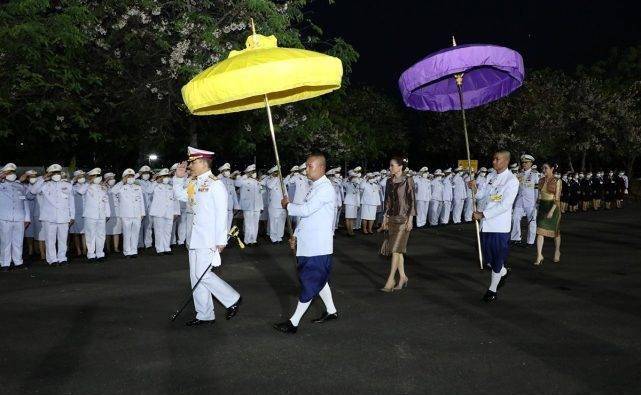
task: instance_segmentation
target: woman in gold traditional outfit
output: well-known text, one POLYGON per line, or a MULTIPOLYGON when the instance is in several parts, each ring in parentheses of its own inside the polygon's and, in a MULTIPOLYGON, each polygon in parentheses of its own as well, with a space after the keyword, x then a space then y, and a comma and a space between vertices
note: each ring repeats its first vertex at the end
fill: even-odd
POLYGON ((412 178, 405 175, 403 171, 407 164, 407 160, 399 157, 393 157, 390 161, 390 177, 387 181, 384 205, 384 219, 380 231, 384 230, 388 231, 382 250, 383 255, 392 255, 390 274, 384 287, 380 291, 389 292, 402 289, 407 286, 408 278, 405 273, 404 266, 404 257, 410 232, 413 225, 413 218, 416 214, 415 209, 414 183, 412 178), (399 271, 399 283, 395 283, 395 273, 399 271))
POLYGON ((535 265, 541 265, 544 259, 542 252, 545 237, 549 237, 554 238, 555 246, 554 263, 560 262, 560 248, 561 240, 560 231, 561 209, 560 199, 562 190, 562 182, 554 177, 554 172, 555 166, 548 162, 544 162, 542 169, 544 173, 544 177, 539 180, 539 192, 537 218, 537 257, 535 265))

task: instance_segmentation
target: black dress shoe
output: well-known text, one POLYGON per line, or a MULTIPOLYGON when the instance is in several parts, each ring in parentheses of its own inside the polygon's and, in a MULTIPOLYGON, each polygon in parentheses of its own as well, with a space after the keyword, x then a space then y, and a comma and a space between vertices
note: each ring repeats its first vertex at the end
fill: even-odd
POLYGON ((212 325, 215 323, 215 320, 200 320, 196 318, 192 320, 185 323, 186 326, 195 327, 197 326, 212 325))
POLYGON ((227 308, 226 316, 226 320, 229 320, 234 317, 237 313, 239 309, 239 307, 242 303, 242 297, 239 297, 239 298, 236 303, 235 303, 231 306, 227 308))
POLYGON ((506 268, 507 271, 505 275, 501 277, 498 284, 497 289, 501 289, 505 284, 507 279, 511 272, 511 270, 507 270, 506 268))
POLYGON ((329 314, 325 311, 320 317, 311 321, 311 322, 316 323, 323 323, 327 321, 336 320, 338 319, 338 313, 329 314))
POLYGON ((59 265, 58 262, 54 262, 49 266, 58 266, 59 265))
POLYGON ((492 302, 496 300, 497 298, 497 293, 490 290, 488 290, 485 295, 484 295, 482 300, 486 302, 492 302))
POLYGON ((8 267, 2 267, 1 270, 3 272, 9 272, 10 268, 8 267))
POLYGON ((286 333, 295 334, 297 331, 297 327, 292 324, 290 320, 287 320, 287 321, 279 323, 273 324, 273 328, 281 332, 286 333))

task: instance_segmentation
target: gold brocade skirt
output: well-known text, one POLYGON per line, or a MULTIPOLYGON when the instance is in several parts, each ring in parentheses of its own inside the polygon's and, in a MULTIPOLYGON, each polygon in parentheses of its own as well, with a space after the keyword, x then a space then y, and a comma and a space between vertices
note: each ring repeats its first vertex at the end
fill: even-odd
POLYGON ((537 227, 536 234, 546 237, 556 237, 560 235, 560 224, 561 216, 559 207, 556 208, 553 213, 551 219, 546 217, 555 203, 555 201, 540 200, 537 215, 537 227))
POLYGON ((410 232, 406 230, 406 225, 407 217, 390 217, 388 223, 388 230, 387 241, 390 254, 391 253, 401 253, 405 255, 410 232))

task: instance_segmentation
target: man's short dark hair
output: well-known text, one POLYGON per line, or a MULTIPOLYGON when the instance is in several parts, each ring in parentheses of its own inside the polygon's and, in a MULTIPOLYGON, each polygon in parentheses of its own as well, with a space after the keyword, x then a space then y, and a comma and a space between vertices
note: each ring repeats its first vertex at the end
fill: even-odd
POLYGON ((511 156, 510 151, 506 150, 500 150, 496 151, 497 156, 498 155, 507 156, 508 162, 511 158, 511 156))
POLYGON ((308 156, 308 158, 320 159, 323 166, 326 167, 326 163, 327 159, 325 154, 323 152, 319 151, 312 151, 308 156))

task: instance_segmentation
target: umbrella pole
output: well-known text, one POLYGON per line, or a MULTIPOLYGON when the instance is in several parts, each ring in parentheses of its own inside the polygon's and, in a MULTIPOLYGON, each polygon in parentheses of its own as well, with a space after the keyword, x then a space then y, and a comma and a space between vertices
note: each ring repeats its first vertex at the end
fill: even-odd
MULTIPOLYGON (((464 133, 465 139, 466 150, 468 165, 468 170, 470 175, 470 179, 474 181, 474 174, 472 170, 471 161, 469 142, 467 127, 466 117, 464 108, 463 103, 464 103, 463 98, 462 86, 463 82, 463 73, 455 75, 456 82, 460 101, 460 108, 462 116, 464 133)), ((483 270, 483 259, 481 247, 479 221, 475 219, 475 225, 477 242, 477 246, 480 269, 483 270)), ((476 212, 476 201, 475 194, 473 194, 472 199, 473 207, 473 211, 476 212)))
MULTIPOLYGON (((284 183, 282 175, 281 166, 276 140, 272 117, 271 111, 268 98, 266 94, 264 98, 267 111, 268 118, 271 137, 278 173, 282 195, 287 198, 287 192, 284 183)), ((293 236, 293 231, 291 219, 287 214, 286 220, 289 236, 293 236)))

